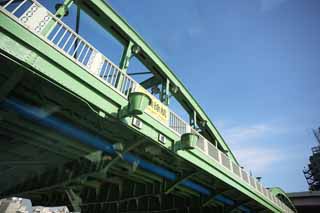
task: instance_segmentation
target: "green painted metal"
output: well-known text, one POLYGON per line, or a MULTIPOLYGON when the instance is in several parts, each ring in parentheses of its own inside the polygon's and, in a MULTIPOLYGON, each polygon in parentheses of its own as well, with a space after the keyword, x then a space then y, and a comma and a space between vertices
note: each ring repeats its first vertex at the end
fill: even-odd
POLYGON ((151 78, 144 80, 146 81, 141 82, 140 85, 146 89, 148 89, 152 87, 152 86, 156 86, 160 84, 161 82, 161 80, 158 80, 160 79, 154 76, 153 77, 149 77, 151 78))
MULTIPOLYGON (((59 4, 55 6, 58 6, 55 15, 61 18, 65 16, 69 13, 69 9, 73 3, 73 0, 65 0, 63 4, 59 4)), ((43 30, 41 33, 43 35, 47 35, 53 30, 56 25, 56 23, 52 20, 50 20, 48 24, 43 30)))
POLYGON ((130 41, 129 40, 129 44, 126 47, 123 52, 123 54, 121 58, 120 65, 119 67, 124 71, 126 72, 128 67, 129 67, 129 63, 132 56, 133 56, 132 49, 134 45, 134 43, 130 41))
MULTIPOLYGON (((130 40, 128 44, 125 48, 121 57, 120 65, 119 68, 124 72, 126 72, 129 66, 130 59, 131 59, 133 55, 132 50, 133 44, 130 40)), ((117 88, 120 88, 122 85, 123 81, 123 77, 122 76, 119 76, 118 80, 117 78, 117 88)))
POLYGON ((200 173, 200 171, 194 171, 196 172, 191 172, 187 174, 183 175, 177 179, 177 180, 170 185, 166 187, 165 194, 168 194, 173 191, 175 187, 176 187, 182 182, 189 179, 193 176, 195 176, 195 175, 200 173))
MULTIPOLYGON (((146 131, 149 133, 150 133, 150 131, 146 131)), ((38 58, 38 60, 39 60, 39 59, 38 58)))
POLYGON ((227 212, 232 212, 238 208, 243 205, 245 205, 253 201, 249 200, 245 199, 247 200, 240 201, 242 202, 237 202, 233 205, 227 208, 226 211, 227 212))
POLYGON ((69 199, 73 207, 74 211, 76 211, 81 212, 81 208, 80 205, 82 201, 80 197, 74 190, 70 189, 66 189, 66 192, 69 199))
POLYGON ((215 162, 204 155, 202 157, 201 154, 196 150, 192 150, 192 152, 196 152, 199 153, 195 155, 185 151, 178 151, 177 153, 185 159, 197 165, 205 171, 209 173, 230 185, 231 186, 240 191, 244 194, 250 197, 254 200, 260 203, 269 209, 274 212, 281 212, 281 209, 273 204, 269 201, 265 199, 263 195, 256 192, 248 185, 244 183, 244 181, 239 180, 239 178, 234 175, 228 175, 229 171, 216 163, 215 162))
MULTIPOLYGON (((220 190, 216 190, 214 196, 223 195, 224 193, 232 191, 233 190, 227 189, 224 189, 220 190)), ((211 197, 203 201, 202 206, 207 206, 213 202, 214 202, 214 197, 211 197)))
POLYGON ((270 190, 273 195, 279 197, 277 196, 282 196, 285 200, 288 206, 289 203, 291 209, 295 210, 296 212, 297 210, 294 205, 293 203, 286 193, 286 192, 281 189, 282 188, 277 187, 273 187, 271 188, 270 189, 270 190))
POLYGON ((102 173, 104 174, 116 163, 124 157, 122 156, 135 148, 145 142, 145 140, 143 139, 134 139, 132 143, 128 144, 127 145, 122 151, 118 153, 118 155, 114 158, 102 169, 102 173))
POLYGON ((129 102, 128 111, 129 115, 140 115, 144 113, 144 111, 149 104, 150 106, 151 100, 151 99, 147 94, 140 92, 133 92, 131 93, 130 93, 128 98, 129 102))
MULTIPOLYGON (((102 82, 82 67, 56 49, 49 43, 20 25, 1 11, 0 16, 0 44, 1 54, 19 66, 24 70, 44 79, 50 84, 54 85, 85 104, 92 111, 107 121, 117 122, 122 127, 126 127, 128 134, 137 134, 168 150, 179 159, 183 159, 208 174, 217 178, 271 211, 281 212, 280 207, 275 205, 262 194, 257 192, 255 188, 246 183, 232 172, 213 160, 197 149, 177 151, 175 155, 175 147, 179 142, 187 147, 194 147, 198 137, 196 134, 187 133, 181 137, 153 117, 143 112, 150 99, 147 95, 140 93, 131 93, 128 100, 116 90, 102 82), (129 107, 129 111, 138 111, 140 115, 136 116, 143 124, 142 128, 135 127, 132 123, 132 117, 128 117, 117 120, 118 112, 129 107), (164 143, 159 141, 159 133, 167 139, 164 143)), ((228 147, 205 113, 179 80, 161 59, 125 21, 113 11, 111 7, 102 1, 98 0, 93 0, 89 2, 77 1, 78 5, 93 16, 92 12, 85 8, 87 3, 95 8, 102 15, 95 18, 102 26, 106 26, 106 22, 112 23, 117 30, 125 36, 114 35, 126 46, 119 66, 125 71, 129 65, 129 61, 132 55, 132 47, 136 45, 141 48, 141 53, 147 58, 146 67, 157 67, 160 75, 165 79, 162 101, 169 105, 169 88, 174 85, 178 90, 175 95, 179 101, 185 101, 192 110, 192 114, 194 125, 199 121, 206 121, 204 127, 209 129, 212 135, 211 141, 217 141, 227 152, 233 163, 238 163, 228 147)), ((153 77, 143 83, 146 87, 159 83, 159 78, 153 77)), ((181 179, 169 186, 169 191, 173 190, 183 179, 181 179)), ((9 81, 8 89, 16 84, 9 81)), ((118 79, 118 85, 122 85, 122 79, 118 79)), ((65 7, 61 15, 62 17, 66 12, 65 7)), ((51 30, 54 25, 48 25, 51 30)), ((206 205, 212 202, 211 198, 206 205)), ((132 146, 127 146, 129 151, 132 146)))
MULTIPOLYGON (((120 108, 128 105, 128 101, 112 89, 96 79, 96 78, 56 50, 52 48, 38 37, 32 34, 6 16, 1 13, 0 20, 3 28, 14 35, 19 35, 24 38, 24 41, 18 40, 14 41, 2 33, 3 41, 8 40, 8 42, 3 42, 1 48, 11 53, 13 45, 17 47, 17 48, 14 52, 17 57, 36 69, 32 71, 60 87, 65 90, 65 89, 89 104, 99 108, 108 114, 116 117, 120 108), (24 43, 32 46, 33 50, 37 56, 36 59, 32 63, 25 60, 30 53, 30 49, 29 49, 19 43, 24 43), (50 61, 46 60, 49 56, 50 61), (15 51, 20 50, 18 54, 15 51)), ((138 131, 158 141, 158 130, 175 140, 179 140, 179 137, 167 128, 162 125, 152 117, 146 114, 138 116, 148 125, 146 125, 138 131)), ((128 118, 123 122, 131 124, 131 118, 128 118)), ((167 146, 172 147, 169 142, 167 146)), ((137 130, 134 126, 133 129, 137 130)))
POLYGON ((181 136, 181 145, 180 149, 184 150, 188 150, 193 149, 196 147, 196 143, 197 143, 199 137, 197 137, 199 136, 193 133, 186 133, 181 136))
POLYGON ((179 88, 179 92, 174 96, 182 103, 187 103, 190 110, 190 107, 197 112, 199 119, 207 121, 207 128, 211 135, 211 142, 216 138, 223 149, 228 150, 228 154, 233 161, 238 162, 226 143, 209 118, 203 110, 183 84, 177 77, 174 73, 156 53, 152 49, 133 28, 108 5, 105 1, 97 0, 93 0, 89 2, 85 1, 77 1, 76 3, 78 4, 102 26, 109 30, 120 42, 126 45, 128 41, 132 42, 139 46, 144 54, 145 60, 141 60, 146 66, 152 68, 149 70, 153 71, 153 67, 159 68, 156 70, 166 79, 170 79, 171 84, 179 88), (119 32, 121 36, 110 29, 110 24, 119 32), (88 9, 88 5, 90 8, 94 8, 97 13, 92 13, 92 10, 88 9), (98 12, 99 16, 95 16, 98 12))
POLYGON ((160 99, 162 102, 163 103, 168 106, 169 106, 170 102, 170 81, 169 79, 165 79, 163 83, 162 84, 161 96, 160 99))
MULTIPOLYGON (((146 130, 146 135, 148 133, 149 135, 151 131, 146 130)), ((50 64, 45 64, 45 68, 48 69, 48 65, 50 64)), ((42 67, 39 66, 39 63, 37 63, 38 66, 37 67, 38 69, 42 67)), ((37 58, 37 62, 41 61, 40 60, 40 58, 37 58)), ((38 44, 40 43, 37 43, 37 46, 40 46, 42 46, 38 44)), ((50 69, 52 73, 53 70, 54 69, 50 69)), ((69 81, 69 84, 71 82, 72 84, 72 81, 69 81)), ((55 78, 51 77, 54 79, 57 79, 55 78)), ((49 52, 47 51, 46 51, 47 53, 49 52)), ((82 94, 81 92, 80 94, 82 94)))

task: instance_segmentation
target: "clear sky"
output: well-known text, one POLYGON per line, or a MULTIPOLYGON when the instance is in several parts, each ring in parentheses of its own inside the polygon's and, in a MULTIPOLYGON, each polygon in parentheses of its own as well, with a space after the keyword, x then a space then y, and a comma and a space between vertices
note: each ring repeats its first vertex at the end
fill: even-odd
POLYGON ((126 0, 109 0, 112 6, 153 48, 169 65, 195 97, 220 131, 241 163, 256 176, 261 176, 265 186, 279 186, 288 191, 296 191, 307 190, 307 185, 302 172, 303 167, 307 165, 311 147, 317 144, 310 130, 320 124, 320 0, 179 0, 174 1, 170 0, 153 1, 147 0, 132 1, 126 0))
MULTIPOLYGON (((317 145, 310 129, 320 126, 320 0, 175 0, 150 0, 131 1, 127 0, 108 0, 109 4, 139 33, 166 62, 183 82, 204 109, 223 136, 242 165, 256 176, 261 176, 265 186, 279 186, 289 192, 307 190, 307 185, 302 172, 303 168, 307 165, 311 147, 317 145)), ((122 47, 118 45, 88 18, 82 14, 81 21, 80 34, 113 61, 118 62, 121 55, 122 47)), ((75 7, 64 21, 74 29, 75 7)), ((45 5, 54 10, 54 1, 40 0, 45 5)), ((142 71, 141 66, 131 63, 130 71, 142 71)))

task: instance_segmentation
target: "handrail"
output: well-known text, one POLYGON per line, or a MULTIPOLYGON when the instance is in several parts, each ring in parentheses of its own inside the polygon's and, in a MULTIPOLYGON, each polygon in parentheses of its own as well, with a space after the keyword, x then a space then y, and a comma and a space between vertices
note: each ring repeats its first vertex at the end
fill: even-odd
MULTIPOLYGON (((108 58, 101 53, 57 17, 50 12, 36 0, 25 0, 19 3, 14 7, 15 2, 11 0, 4 5, 0 7, 0 11, 6 14, 38 36, 57 50, 102 81, 111 88, 116 91, 126 99, 130 92, 134 91, 139 84, 131 77, 124 72, 108 58), (52 19, 56 23, 51 31, 45 35, 41 33, 52 19), (25 9, 19 17, 16 13, 21 9, 25 9), (22 6, 28 2, 33 4, 26 8, 22 6), (70 52, 75 43, 77 44, 74 50, 70 52), (119 82, 120 77, 124 79, 119 82), (73 38, 72 43, 68 42, 73 38)), ((231 160, 226 154, 222 152, 194 129, 185 121, 175 113, 170 110, 169 122, 167 126, 180 136, 185 133, 191 132, 199 136, 196 146, 199 150, 215 162, 232 173, 236 177, 240 178, 242 183, 252 188, 273 203, 286 212, 294 212, 274 196, 255 179, 231 160)))

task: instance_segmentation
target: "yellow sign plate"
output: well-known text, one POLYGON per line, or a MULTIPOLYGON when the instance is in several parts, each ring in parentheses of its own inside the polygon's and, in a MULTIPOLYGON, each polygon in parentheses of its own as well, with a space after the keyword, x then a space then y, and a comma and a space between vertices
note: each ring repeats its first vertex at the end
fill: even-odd
POLYGON ((162 103, 155 97, 149 93, 146 89, 141 86, 137 86, 135 90, 136 92, 140 92, 144 93, 150 97, 151 99, 151 104, 146 108, 145 112, 150 115, 157 120, 165 124, 166 125, 168 125, 169 119, 169 110, 167 106, 162 103))

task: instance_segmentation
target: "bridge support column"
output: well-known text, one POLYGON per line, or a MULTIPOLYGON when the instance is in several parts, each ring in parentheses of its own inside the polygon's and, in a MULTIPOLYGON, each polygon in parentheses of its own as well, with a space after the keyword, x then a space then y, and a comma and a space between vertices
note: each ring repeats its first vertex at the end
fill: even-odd
POLYGON ((190 114, 189 115, 189 123, 195 130, 196 128, 197 119, 196 118, 197 114, 195 110, 192 110, 194 111, 190 114))
POLYGON ((125 72, 126 72, 128 68, 130 60, 133 54, 132 52, 132 48, 134 45, 134 43, 130 41, 129 42, 128 44, 125 48, 122 55, 119 68, 123 69, 121 70, 125 72))
POLYGON ((67 189, 66 192, 68 198, 73 208, 73 211, 80 212, 81 212, 81 206, 80 208, 82 201, 82 200, 80 196, 75 192, 71 189, 67 189))
MULTIPOLYGON (((134 45, 134 43, 130 41, 129 42, 125 48, 122 55, 119 67, 123 72, 126 72, 128 68, 130 60, 133 55, 132 49, 134 45)), ((121 75, 119 75, 117 80, 116 87, 120 90, 123 82, 123 76, 121 75)))
POLYGON ((162 103, 163 103, 168 106, 169 105, 170 91, 170 82, 168 78, 166 78, 162 83, 161 97, 160 98, 162 103))

